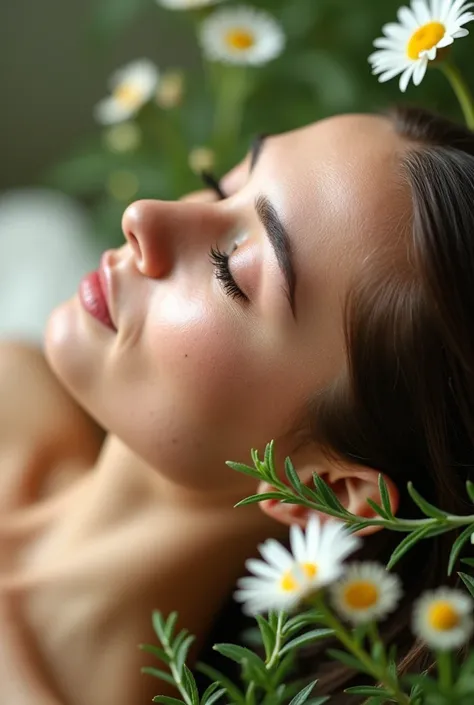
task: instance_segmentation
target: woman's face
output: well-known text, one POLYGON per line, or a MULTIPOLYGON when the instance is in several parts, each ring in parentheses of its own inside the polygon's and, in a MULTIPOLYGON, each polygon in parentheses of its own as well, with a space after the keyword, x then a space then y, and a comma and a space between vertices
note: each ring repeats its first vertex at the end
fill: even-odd
POLYGON ((102 325, 84 309, 77 295, 54 310, 46 329, 45 350, 51 366, 75 398, 104 427, 121 438, 133 451, 177 483, 198 489, 231 489, 241 476, 225 467, 225 459, 248 461, 251 447, 261 448, 274 438, 284 453, 291 451, 293 425, 308 401, 332 383, 346 366, 342 311, 348 286, 362 275, 368 262, 381 248, 388 250, 410 209, 409 191, 398 175, 399 158, 406 146, 385 118, 366 115, 337 116, 264 141, 258 154, 250 155, 220 181, 226 200, 203 193, 170 203, 158 200, 138 201, 128 207, 123 218, 124 246, 107 252, 103 259, 110 278, 110 308, 116 331, 102 325), (220 280, 210 254, 212 249, 228 255, 229 276, 220 271, 220 280))

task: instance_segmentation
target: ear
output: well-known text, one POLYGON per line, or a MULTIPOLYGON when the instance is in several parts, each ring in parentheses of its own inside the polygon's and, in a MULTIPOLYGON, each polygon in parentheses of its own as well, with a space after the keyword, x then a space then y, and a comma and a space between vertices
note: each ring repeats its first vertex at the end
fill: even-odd
MULTIPOLYGON (((312 488, 315 486, 312 479, 313 473, 317 473, 331 488, 343 506, 351 513, 362 517, 371 518, 378 516, 367 502, 368 497, 380 505, 381 499, 378 484, 379 471, 366 466, 351 464, 343 460, 339 461, 320 460, 317 466, 310 464, 305 464, 301 468, 295 467, 302 482, 312 488)), ((310 515, 314 513, 319 514, 323 519, 328 516, 307 509, 299 505, 283 503, 278 500, 265 500, 259 503, 261 510, 278 522, 289 525, 296 524, 304 528, 310 515)), ((399 493, 393 481, 387 476, 383 475, 388 489, 390 504, 394 514, 398 510, 399 502, 399 493)), ((359 530, 358 535, 368 535, 378 531, 381 527, 375 526, 359 530)), ((269 492, 275 489, 266 482, 260 482, 258 489, 259 493, 269 492)))

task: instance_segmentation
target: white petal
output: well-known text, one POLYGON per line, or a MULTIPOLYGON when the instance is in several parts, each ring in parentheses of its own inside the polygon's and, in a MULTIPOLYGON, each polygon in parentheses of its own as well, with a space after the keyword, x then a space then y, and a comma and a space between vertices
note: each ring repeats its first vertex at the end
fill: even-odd
POLYGON ((457 24, 459 27, 468 22, 472 21, 474 18, 474 13, 470 12, 467 12, 463 14, 457 19, 457 24))
POLYGON ((294 524, 290 527, 290 542, 291 548, 293 555, 297 561, 302 562, 306 561, 306 545, 303 531, 298 525, 294 524))
POLYGON ((458 31, 454 32, 452 36, 455 39, 461 38, 469 35, 469 31, 465 29, 459 29, 458 31))
POLYGON ((117 123, 126 120, 135 113, 134 109, 124 105, 116 100, 112 97, 107 97, 97 103, 93 111, 95 119, 100 123, 105 125, 117 123))
POLYGON ((404 42, 407 38, 408 33, 406 28, 397 23, 389 23, 382 26, 382 31, 387 37, 395 39, 404 42))
POLYGON ((415 30, 419 27, 418 23, 412 11, 407 6, 403 6, 397 11, 397 16, 401 24, 407 28, 411 30, 415 30))
POLYGON ((294 561, 292 555, 277 541, 273 539, 269 539, 259 547, 260 553, 266 561, 278 569, 283 570, 287 569, 294 561))
POLYGON ((439 49, 448 46, 454 42, 453 37, 448 34, 444 34, 446 35, 438 42, 437 47, 439 49))
POLYGON ((413 81, 414 85, 418 86, 424 78, 427 68, 428 63, 424 61, 420 61, 416 67, 413 73, 413 81))
POLYGON ((431 16, 427 5, 425 0, 412 0, 411 8, 419 24, 422 25, 427 23, 431 21, 431 16))
POLYGON ((404 71, 404 72, 401 76, 399 83, 400 92, 404 93, 406 90, 411 77, 416 67, 416 63, 414 63, 404 71))
POLYGON ((247 569, 251 572, 258 576, 269 578, 275 578, 281 573, 266 562, 256 559, 248 559, 245 564, 247 569))
POLYGON ((386 82, 390 80, 405 70, 403 67, 397 67, 393 69, 391 69, 386 71, 381 73, 381 74, 378 78, 379 82, 382 83, 386 82))
POLYGON ((313 514, 309 518, 307 523, 306 536, 306 544, 307 556, 313 555, 319 548, 320 540, 322 533, 321 525, 319 520, 317 516, 313 514))
POLYGON ((381 37, 374 40, 373 45, 374 47, 391 50, 395 50, 400 49, 400 41, 391 38, 385 37, 381 37))

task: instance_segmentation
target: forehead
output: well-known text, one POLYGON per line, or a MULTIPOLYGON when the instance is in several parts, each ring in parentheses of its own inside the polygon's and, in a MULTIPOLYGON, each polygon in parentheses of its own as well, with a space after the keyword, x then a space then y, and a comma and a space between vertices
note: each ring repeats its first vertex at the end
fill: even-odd
POLYGON ((409 186, 401 175, 400 160, 408 145, 393 129, 388 119, 369 115, 346 115, 332 118, 269 139, 261 159, 261 174, 268 196, 280 213, 290 234, 295 255, 303 279, 312 279, 312 273, 318 272, 328 287, 335 288, 342 297, 350 277, 357 274, 374 252, 394 247, 405 247, 402 236, 411 213, 409 186))

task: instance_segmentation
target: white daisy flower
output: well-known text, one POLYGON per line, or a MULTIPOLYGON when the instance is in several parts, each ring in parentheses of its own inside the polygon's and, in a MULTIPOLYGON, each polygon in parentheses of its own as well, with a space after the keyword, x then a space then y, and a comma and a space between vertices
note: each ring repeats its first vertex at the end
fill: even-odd
POLYGON ((474 623, 472 617, 473 601, 468 595, 460 591, 445 587, 441 587, 436 590, 424 593, 415 604, 413 614, 413 632, 431 648, 436 650, 448 650, 458 648, 467 642, 473 631, 474 623))
POLYGON ((156 67, 150 60, 142 59, 130 63, 113 73, 109 81, 111 95, 101 100, 94 108, 94 114, 97 121, 103 124, 112 124, 121 122, 133 116, 152 96, 156 89, 159 75, 156 67))
POLYGON ((354 624, 364 623, 374 620, 381 620, 394 610, 402 594, 401 584, 398 576, 388 572, 384 566, 373 562, 365 562, 363 563, 353 563, 348 566, 343 577, 331 587, 331 596, 333 604, 338 613, 354 624))
POLYGON ((274 17, 265 11, 242 5, 235 7, 218 9, 202 22, 199 33, 200 42, 204 53, 210 60, 233 64, 254 65, 264 64, 274 59, 282 53, 285 43, 285 36, 281 27, 274 17))
POLYGON ((360 539, 349 533, 345 525, 330 518, 323 525, 314 514, 307 522, 306 536, 299 526, 293 524, 290 529, 290 539, 291 553, 275 539, 269 539, 259 546, 259 551, 265 560, 249 559, 246 563, 246 568, 255 575, 239 579, 238 584, 239 589, 234 594, 235 600, 246 603, 242 610, 248 614, 255 614, 273 609, 291 610, 299 604, 303 598, 338 579, 343 572, 343 560, 361 545, 360 539))
POLYGON ((215 4, 223 0, 157 0, 158 4, 166 8, 176 10, 184 10, 198 8, 215 4))
POLYGON ((452 44, 455 39, 466 36, 469 32, 462 26, 474 19, 474 13, 467 11, 474 3, 463 0, 412 0, 410 7, 401 7, 398 11, 398 23, 388 23, 382 29, 384 36, 375 40, 373 45, 379 49, 369 56, 373 74, 378 75, 380 82, 386 82, 401 73, 399 86, 404 93, 410 80, 416 85, 420 84, 426 73, 428 62, 436 58, 437 50, 452 44))

